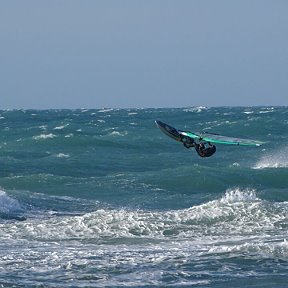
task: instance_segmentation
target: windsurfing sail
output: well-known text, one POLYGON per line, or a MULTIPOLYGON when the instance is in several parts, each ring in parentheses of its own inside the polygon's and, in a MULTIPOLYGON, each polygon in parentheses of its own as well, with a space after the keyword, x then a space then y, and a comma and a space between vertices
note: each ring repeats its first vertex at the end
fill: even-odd
POLYGON ((199 141, 200 142, 207 142, 217 144, 239 145, 244 146, 260 146, 266 142, 264 142, 255 140, 240 138, 230 137, 217 134, 209 133, 205 132, 201 133, 196 133, 185 131, 178 131, 181 135, 195 139, 199 141))
POLYGON ((165 123, 158 120, 154 121, 158 127, 163 133, 177 141, 182 142, 187 137, 197 141, 198 143, 202 143, 225 144, 229 145, 252 146, 260 146, 265 143, 260 141, 248 139, 240 138, 225 136, 217 134, 204 132, 194 133, 194 132, 178 130, 175 128, 165 123))

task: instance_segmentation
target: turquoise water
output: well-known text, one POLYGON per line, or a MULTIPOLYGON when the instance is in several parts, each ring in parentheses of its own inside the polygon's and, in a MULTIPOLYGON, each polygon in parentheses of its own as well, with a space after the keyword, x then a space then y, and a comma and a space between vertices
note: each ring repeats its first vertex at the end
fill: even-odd
POLYGON ((288 107, 257 107, 219 108, 189 107, 170 109, 117 109, 81 110, 24 110, 0 111, 1 134, 0 141, 0 287, 166 287, 287 287, 288 253, 288 107), (164 135, 154 124, 155 118, 183 130, 213 132, 226 135, 265 141, 265 145, 258 147, 241 147, 218 145, 216 154, 209 158, 200 158, 196 153, 164 135))

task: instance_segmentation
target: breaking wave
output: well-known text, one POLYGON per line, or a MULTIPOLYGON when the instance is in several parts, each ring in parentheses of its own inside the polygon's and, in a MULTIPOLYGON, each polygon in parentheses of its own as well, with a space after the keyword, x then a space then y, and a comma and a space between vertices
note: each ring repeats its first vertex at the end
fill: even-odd
POLYGON ((20 204, 17 200, 10 197, 4 191, 0 190, 0 219, 10 219, 21 220, 25 220, 25 218, 26 217, 22 216, 23 210, 20 204))
POLYGON ((275 168, 287 168, 288 166, 288 148, 283 148, 285 149, 280 149, 276 152, 275 153, 271 152, 270 153, 263 156, 260 159, 253 167, 255 169, 275 168))
MULTIPOLYGON (((171 238, 181 240, 201 239, 203 240, 211 235, 215 238, 224 239, 228 237, 248 237, 252 235, 256 235, 260 236, 272 231, 277 231, 281 225, 285 225, 285 219, 287 218, 288 206, 286 202, 282 203, 276 203, 266 202, 258 198, 255 190, 246 190, 234 189, 226 191, 225 195, 219 199, 212 201, 186 209, 165 211, 163 212, 139 210, 115 209, 100 209, 94 212, 88 213, 78 216, 55 217, 38 221, 36 219, 24 225, 19 225, 15 237, 27 237, 32 240, 49 241, 89 239, 98 242, 112 241, 117 241, 124 238, 135 239, 149 239, 152 241, 164 241, 171 238)), ((18 203, 6 198, 9 207, 14 205, 18 208, 20 207, 18 203)))

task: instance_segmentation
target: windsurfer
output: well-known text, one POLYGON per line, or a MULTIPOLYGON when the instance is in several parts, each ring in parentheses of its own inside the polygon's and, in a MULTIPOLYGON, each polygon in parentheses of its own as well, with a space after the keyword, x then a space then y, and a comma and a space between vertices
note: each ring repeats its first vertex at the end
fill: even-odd
POLYGON ((213 155, 216 151, 216 146, 211 144, 212 143, 208 143, 209 146, 207 147, 206 148, 204 143, 199 143, 201 144, 194 143, 194 146, 196 151, 200 157, 209 157, 213 155))
POLYGON ((183 136, 181 140, 181 141, 186 148, 188 149, 194 147, 195 147, 195 143, 194 139, 193 139, 190 137, 183 136))

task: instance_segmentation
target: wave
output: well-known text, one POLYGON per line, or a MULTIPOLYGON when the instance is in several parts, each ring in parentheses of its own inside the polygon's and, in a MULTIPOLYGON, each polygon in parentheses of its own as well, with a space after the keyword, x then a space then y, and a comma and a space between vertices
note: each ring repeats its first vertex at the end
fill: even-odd
POLYGON ((193 240, 206 241, 213 238, 213 241, 220 242, 229 239, 249 239, 253 237, 260 238, 269 235, 277 239, 288 236, 285 231, 288 208, 287 202, 275 203, 264 201, 257 197, 256 191, 250 190, 233 189, 226 191, 221 198, 186 209, 160 212, 141 210, 113 209, 103 208, 93 212, 86 213, 82 215, 61 217, 54 217, 47 219, 33 219, 24 225, 19 225, 15 237, 21 237, 42 241, 60 241, 64 240, 93 241, 100 243, 124 241, 138 241, 142 239, 150 241, 189 241, 193 240))
POLYGON ((51 139, 57 137, 55 134, 49 133, 51 134, 43 134, 36 136, 33 137, 33 139, 38 140, 45 139, 43 140, 47 139, 51 139))
POLYGON ((287 168, 288 166, 288 148, 281 148, 275 152, 270 152, 270 153, 263 156, 260 159, 252 168, 255 169, 275 168, 287 168))
POLYGON ((68 154, 63 153, 59 153, 55 156, 58 158, 68 158, 71 156, 68 154))
POLYGON ((55 130, 62 130, 70 125, 68 124, 64 124, 66 125, 57 126, 53 129, 55 130))
POLYGON ((196 112, 198 113, 203 111, 208 110, 208 107, 204 106, 198 106, 194 107, 189 107, 182 110, 185 112, 196 112))
POLYGON ((23 216, 22 217, 23 211, 23 209, 20 204, 17 200, 10 197, 4 191, 0 190, 0 219, 7 219, 23 220, 27 219, 23 216))
POLYGON ((114 136, 125 136, 129 133, 126 131, 122 132, 122 133, 118 131, 114 131, 110 133, 109 134, 109 135, 114 136))
MULTIPOLYGON (((165 211, 157 211, 118 209, 110 209, 100 205, 98 210, 80 215, 74 215, 67 213, 56 213, 52 211, 49 215, 30 218, 25 221, 8 221, 1 226, 0 243, 12 251, 10 259, 11 263, 24 257, 22 271, 28 270, 27 279, 31 279, 31 272, 28 268, 33 267, 33 273, 44 272, 55 280, 55 271, 60 271, 62 276, 64 268, 70 274, 78 275, 81 269, 81 279, 76 277, 76 282, 88 287, 97 270, 97 286, 123 286, 123 279, 132 286, 149 285, 153 282, 157 286, 168 286, 176 283, 180 285, 212 285, 221 276, 238 283, 239 278, 264 277, 271 277, 271 271, 283 275, 287 275, 288 248, 287 217, 288 203, 278 203, 261 200, 256 190, 235 188, 226 191, 217 199, 185 209, 165 211), (107 274, 117 270, 120 276, 113 275, 113 281, 107 280, 107 274), (186 277, 186 273, 190 275, 200 275, 201 279, 190 277, 186 277), (163 279, 163 272, 167 277, 175 280, 163 279), (27 250, 27 245, 34 248, 27 250), (87 275, 87 283, 83 280, 87 275)), ((78 199, 70 197, 55 197, 55 202, 63 201, 71 205, 78 199)), ((46 195, 35 195, 41 198, 46 195)), ((49 202, 51 196, 46 196, 49 202)))

